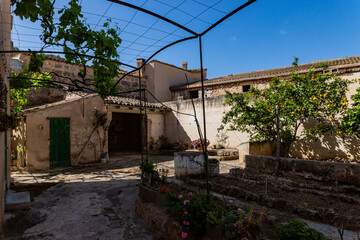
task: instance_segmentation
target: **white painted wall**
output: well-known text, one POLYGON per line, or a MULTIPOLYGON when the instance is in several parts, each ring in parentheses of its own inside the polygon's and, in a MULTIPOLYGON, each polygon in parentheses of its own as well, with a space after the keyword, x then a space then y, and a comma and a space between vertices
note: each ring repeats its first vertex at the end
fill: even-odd
MULTIPOLYGON (((199 138, 196 122, 194 117, 174 112, 165 113, 165 134, 168 138, 170 142, 189 142, 199 138)), ((217 129, 220 127, 223 115, 229 108, 223 105, 225 98, 223 95, 218 97, 212 97, 206 98, 206 118, 207 138, 210 142, 210 145, 216 144, 217 140, 216 134, 218 133, 217 129)), ((166 105, 179 112, 193 115, 194 112, 191 100, 178 100, 180 101, 165 102, 166 105)), ((248 134, 232 131, 227 131, 228 139, 228 148, 236 148, 240 143, 248 141, 248 134)), ((202 99, 194 99, 194 102, 197 115, 201 130, 203 133, 203 122, 202 99)))
MULTIPOLYGON (((342 138, 338 136, 330 136, 326 135, 319 142, 312 142, 308 139, 293 144, 290 153, 292 157, 319 159, 325 159, 339 157, 354 159, 355 158, 360 159, 360 141, 354 138, 342 138)), ((189 142, 199 138, 195 121, 193 116, 184 115, 174 111, 165 114, 165 134, 171 142, 189 142)), ((217 143, 217 129, 221 124, 222 118, 225 112, 229 110, 229 107, 223 105, 225 99, 224 96, 206 98, 205 104, 207 137, 210 141, 210 145, 217 143)), ((250 141, 248 134, 232 131, 228 131, 228 148, 236 148, 242 143, 250 141)), ((164 104, 179 112, 190 114, 194 114, 191 100, 176 100, 178 101, 167 102, 164 104)), ((203 131, 202 104, 201 99, 193 99, 201 128, 203 131)), ((355 93, 359 83, 355 83, 349 86, 348 98, 355 93)), ((341 77, 351 79, 360 79, 360 72, 353 73, 341 77)))
POLYGON ((164 119, 165 117, 163 113, 148 113, 148 130, 150 133, 148 136, 148 141, 150 141, 151 137, 155 140, 158 140, 160 136, 164 135, 164 119))
MULTIPOLYGON (((147 89, 156 96, 159 100, 163 102, 167 101, 171 101, 171 93, 169 87, 178 84, 186 84, 187 82, 185 75, 188 77, 189 84, 190 83, 201 80, 201 76, 200 72, 192 72, 155 61, 153 61, 145 66, 145 76, 147 76, 147 89)), ((147 96, 150 102, 156 102, 156 100, 150 96, 147 96)), ((203 77, 206 78, 206 73, 203 77)))

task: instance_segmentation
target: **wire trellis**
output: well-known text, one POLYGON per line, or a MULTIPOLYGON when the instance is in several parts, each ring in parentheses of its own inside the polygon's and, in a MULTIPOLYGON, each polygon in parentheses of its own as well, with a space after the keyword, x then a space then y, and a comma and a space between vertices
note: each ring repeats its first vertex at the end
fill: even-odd
MULTIPOLYGON (((157 101, 164 105, 150 91, 142 89, 140 70, 152 59, 158 54, 168 48, 179 43, 194 39, 199 39, 199 44, 201 77, 203 117, 203 128, 201 132, 198 121, 197 124, 200 138, 203 145, 206 165, 207 187, 207 191, 209 194, 208 170, 209 166, 208 159, 207 147, 205 143, 206 139, 205 96, 202 51, 202 37, 214 28, 233 15, 255 2, 257 0, 225 1, 227 0, 176 0, 172 1, 156 0, 144 0, 140 1, 130 0, 125 1, 115 0, 102 0, 100 5, 98 0, 93 0, 81 1, 80 2, 82 8, 81 12, 86 20, 91 19, 96 22, 86 23, 93 29, 102 27, 106 19, 111 19, 110 27, 117 26, 120 30, 119 34, 122 42, 118 49, 120 57, 116 62, 121 64, 122 67, 130 70, 123 74, 116 82, 113 87, 113 91, 121 80, 133 73, 138 72, 139 82, 140 115, 142 115, 145 90, 157 101), (134 60, 140 58, 146 59, 140 66, 133 64, 134 60), (91 6, 98 6, 97 13, 93 12, 91 6)), ((28 52, 32 53, 37 52, 56 54, 60 56, 64 54, 62 48, 52 46, 47 49, 39 38, 42 29, 37 24, 31 23, 19 23, 14 19, 13 26, 14 30, 12 34, 15 47, 19 48, 19 51, 13 51, 9 48, 2 51, 0 53, 21 52, 28 52), (35 34, 36 31, 39 31, 39 35, 35 34)), ((68 2, 65 0, 54 0, 54 9, 61 9, 68 2)), ((113 92, 113 95, 120 95, 123 93, 117 93, 113 92)), ((192 115, 196 120, 196 112, 192 115)), ((91 58, 96 58, 96 56, 88 56, 91 58)), ((146 116, 146 103, 144 109, 146 116)), ((2 22, 2 24, 13 24, 9 23, 2 22)), ((60 19, 55 17, 55 21, 60 19)), ((142 159, 143 157, 143 147, 142 149, 142 159)))

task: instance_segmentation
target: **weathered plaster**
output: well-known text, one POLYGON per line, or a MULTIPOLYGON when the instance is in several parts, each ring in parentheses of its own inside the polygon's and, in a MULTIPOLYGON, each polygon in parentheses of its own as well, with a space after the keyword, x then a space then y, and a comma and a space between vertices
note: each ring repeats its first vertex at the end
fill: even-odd
MULTIPOLYGON (((7 167, 7 172, 8 186, 10 186, 9 182, 10 180, 10 163, 11 157, 10 134, 10 130, 5 132, 0 132, 0 234, 1 236, 2 229, 5 195, 5 170, 7 167), (7 141, 5 144, 5 133, 7 136, 7 141), (7 146, 7 154, 5 157, 5 149, 7 146)), ((2 14, 0 16, 0 43, 1 41, 0 50, 8 50, 12 48, 11 41, 11 24, 7 24, 12 20, 11 11, 11 6, 9 0, 0 1, 0 10, 2 14)), ((9 92, 9 80, 7 77, 10 73, 10 54, 1 54, 0 61, 0 72, 1 78, 0 83, 6 85, 7 92, 9 92)), ((10 114, 10 98, 8 93, 7 98, 7 114, 10 114)))
MULTIPOLYGON (((64 104, 61 104, 41 109, 27 114, 26 119, 26 164, 28 169, 33 170, 43 170, 51 168, 49 159, 50 153, 50 147, 49 143, 50 133, 50 118, 70 118, 70 146, 71 164, 74 164, 78 156, 93 132, 94 128, 92 122, 95 115, 95 108, 101 112, 105 112, 105 106, 102 99, 99 97, 93 95, 84 99, 84 104, 82 98, 76 99, 64 104)), ((87 147, 79 160, 79 163, 86 163, 99 161, 101 154, 100 146, 103 142, 104 136, 104 132, 102 128, 99 127, 100 139, 98 133, 94 133, 87 147)), ((105 141, 105 145, 103 151, 107 153, 107 141, 105 141)))

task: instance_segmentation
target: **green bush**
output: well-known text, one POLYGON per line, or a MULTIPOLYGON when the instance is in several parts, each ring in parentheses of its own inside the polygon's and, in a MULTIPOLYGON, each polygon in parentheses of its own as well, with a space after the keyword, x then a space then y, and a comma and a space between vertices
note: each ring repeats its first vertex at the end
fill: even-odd
POLYGON ((149 162, 143 161, 140 166, 141 167, 139 167, 143 174, 144 173, 152 173, 154 170, 154 164, 152 162, 148 161, 149 162))
POLYGON ((310 228, 307 224, 307 223, 300 221, 296 219, 291 219, 288 225, 287 223, 286 225, 278 222, 275 226, 276 230, 275 234, 277 240, 327 240, 327 238, 321 233, 314 229, 310 228))
POLYGON ((250 240, 255 239, 260 239, 259 236, 262 231, 262 223, 266 214, 262 212, 259 216, 254 214, 254 210, 252 209, 247 213, 239 208, 239 209, 226 212, 219 221, 219 225, 220 225, 226 239, 246 239, 250 240))
POLYGON ((222 216, 223 210, 219 203, 210 197, 208 197, 205 195, 193 195, 190 191, 189 193, 177 195, 173 193, 168 193, 166 199, 166 204, 170 211, 170 215, 179 221, 193 236, 197 238, 201 238, 205 231, 208 226, 217 224, 217 220, 222 216))

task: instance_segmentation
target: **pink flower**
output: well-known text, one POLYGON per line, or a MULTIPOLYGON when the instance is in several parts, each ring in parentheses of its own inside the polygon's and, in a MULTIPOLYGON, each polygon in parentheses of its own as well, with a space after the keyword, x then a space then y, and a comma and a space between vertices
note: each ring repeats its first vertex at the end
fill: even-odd
POLYGON ((180 199, 184 198, 182 197, 184 196, 180 194, 178 197, 180 199))
POLYGON ((187 215, 188 213, 186 210, 183 214, 183 215, 187 215))
POLYGON ((185 205, 191 201, 189 200, 185 200, 184 202, 184 206, 185 205))
POLYGON ((189 221, 183 221, 183 224, 186 225, 190 225, 189 221))
POLYGON ((248 240, 248 238, 244 237, 240 240, 248 240))
POLYGON ((240 208, 236 209, 239 211, 244 211, 240 208))
POLYGON ((181 236, 184 240, 187 236, 187 233, 186 232, 182 232, 181 236))
POLYGON ((188 196, 193 196, 192 192, 190 192, 189 191, 188 196))

